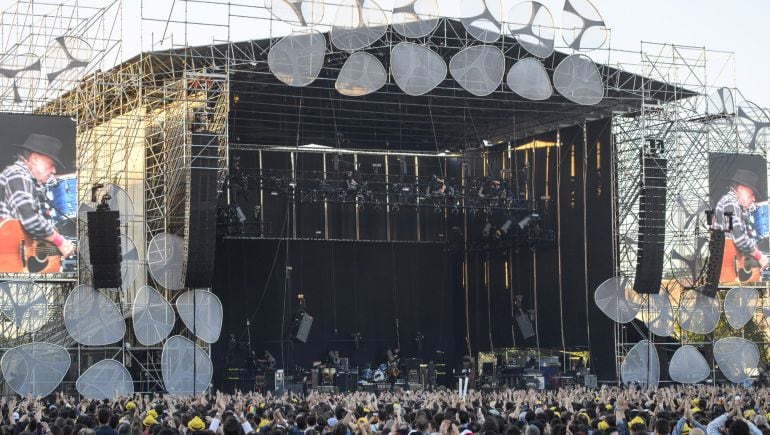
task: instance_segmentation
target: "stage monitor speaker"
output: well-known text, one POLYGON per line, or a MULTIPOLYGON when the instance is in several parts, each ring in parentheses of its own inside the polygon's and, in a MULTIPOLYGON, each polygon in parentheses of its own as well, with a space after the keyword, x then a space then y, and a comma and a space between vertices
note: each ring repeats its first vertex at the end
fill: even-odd
POLYGON ((193 133, 191 143, 191 162, 187 201, 188 213, 187 224, 185 228, 185 244, 183 269, 185 286, 192 288, 202 288, 211 287, 213 277, 216 235, 217 189, 217 182, 219 167, 218 142, 219 136, 204 131, 193 133))
POLYGON ((523 339, 528 339, 535 336, 535 332, 531 322, 527 314, 526 314, 520 309, 519 312, 516 316, 516 322, 522 335, 523 339))
POLYGON ((663 270, 666 216, 667 162, 665 158, 652 155, 644 155, 642 159, 643 168, 642 185, 640 196, 638 242, 637 259, 634 289, 638 294, 659 294, 663 270))
POLYGON ((717 292, 721 273, 725 242, 725 234, 723 230, 719 229, 710 229, 709 251, 709 255, 706 267, 706 275, 705 282, 702 288, 702 293, 707 296, 714 298, 717 292))
POLYGON ((491 362, 484 362, 482 365, 482 375, 487 376, 492 376, 494 373, 494 364, 491 362))
POLYGON ((335 384, 339 391, 340 392, 346 392, 355 391, 357 382, 356 375, 357 374, 353 373, 342 372, 336 374, 335 384))
POLYGON ((121 246, 119 211, 99 210, 87 213, 88 229, 88 244, 90 263, 92 267, 92 275, 94 288, 119 288, 122 284, 121 263, 122 259, 121 246))
POLYGON ((297 327, 296 335, 294 337, 295 340, 306 344, 314 318, 307 313, 303 311, 300 315, 299 321, 297 327))

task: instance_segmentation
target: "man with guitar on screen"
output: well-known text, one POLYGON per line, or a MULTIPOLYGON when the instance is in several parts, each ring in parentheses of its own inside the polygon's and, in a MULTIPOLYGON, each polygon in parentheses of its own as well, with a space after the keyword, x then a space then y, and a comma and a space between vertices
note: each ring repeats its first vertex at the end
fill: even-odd
POLYGON ((31 134, 22 145, 14 145, 19 148, 19 153, 16 161, 5 168, 0 174, 0 272, 22 272, 37 273, 58 272, 60 268, 60 258, 74 254, 75 249, 72 243, 61 235, 47 218, 41 214, 43 200, 42 187, 53 179, 58 167, 64 167, 60 159, 62 142, 54 137, 38 134, 31 134))
POLYGON ((758 191, 758 177, 754 172, 744 169, 738 169, 729 180, 730 184, 728 192, 722 196, 715 208, 715 228, 725 231, 725 243, 721 273, 719 283, 750 282, 760 282, 760 271, 768 266, 768 257, 757 246, 757 235, 751 219, 751 213, 756 201, 755 195, 758 191))

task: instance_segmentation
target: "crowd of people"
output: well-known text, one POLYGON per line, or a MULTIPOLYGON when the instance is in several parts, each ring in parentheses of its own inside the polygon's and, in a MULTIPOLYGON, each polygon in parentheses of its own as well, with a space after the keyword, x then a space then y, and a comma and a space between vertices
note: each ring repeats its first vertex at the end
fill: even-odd
POLYGON ((376 394, 364 392, 337 394, 312 392, 306 396, 291 394, 277 395, 254 393, 217 394, 186 397, 156 394, 152 396, 138 394, 109 400, 79 400, 67 395, 55 393, 43 398, 2 398, 2 435, 243 435, 253 433, 272 435, 370 435, 374 434, 409 435, 435 434, 444 435, 502 434, 509 435, 758 435, 769 435, 770 389, 746 389, 734 386, 679 386, 655 389, 607 387, 595 390, 580 387, 555 391, 530 391, 503 389, 491 392, 470 392, 464 397, 453 391, 398 391, 376 394))

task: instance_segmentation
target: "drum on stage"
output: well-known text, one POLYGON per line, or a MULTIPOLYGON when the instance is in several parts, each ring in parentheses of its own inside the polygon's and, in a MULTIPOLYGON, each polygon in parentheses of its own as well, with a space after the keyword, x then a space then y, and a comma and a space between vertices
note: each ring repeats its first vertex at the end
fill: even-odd
POLYGON ((374 371, 373 377, 373 381, 376 382, 382 382, 386 380, 386 371, 385 371, 381 369, 378 369, 374 371))
POLYGON ((333 385, 334 383, 334 378, 336 374, 336 368, 323 368, 321 372, 322 376, 322 383, 325 385, 333 385))
POLYGON ((56 182, 48 187, 46 194, 48 202, 51 207, 51 217, 59 232, 66 237, 71 238, 76 238, 77 225, 76 223, 78 206, 77 189, 77 179, 75 174, 71 174, 58 178, 56 182))
POLYGON ((367 369, 362 369, 360 372, 360 378, 365 381, 370 382, 373 380, 374 372, 369 368, 365 368, 367 369))
POLYGON ((761 203, 757 203, 751 213, 751 217, 757 240, 767 238, 770 236, 770 223, 768 209, 768 202, 763 202, 761 203))

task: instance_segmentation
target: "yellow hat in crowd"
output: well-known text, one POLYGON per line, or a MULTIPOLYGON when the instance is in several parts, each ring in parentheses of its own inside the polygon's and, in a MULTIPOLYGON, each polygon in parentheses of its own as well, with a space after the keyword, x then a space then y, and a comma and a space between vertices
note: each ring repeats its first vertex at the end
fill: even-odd
POLYGON ((148 414, 143 421, 143 424, 146 426, 151 426, 157 423, 156 419, 151 415, 148 414))
POLYGON ((682 429, 681 435, 685 435, 689 434, 691 428, 690 427, 687 423, 685 423, 682 429))
POLYGON ((691 412, 694 414, 695 413, 701 412, 701 409, 696 406, 696 407, 691 408, 691 412))
POLYGON ((361 417, 358 419, 358 423, 364 423, 364 424, 368 423, 368 421, 365 417, 361 417))
POLYGON ((611 410, 613 409, 613 405, 609 404, 606 404, 605 407, 606 410, 611 410))
POLYGON ((147 415, 152 416, 154 419, 157 418, 158 415, 155 409, 149 409, 151 410, 147 411, 147 415))
POLYGON ((642 417, 638 416, 636 416, 630 421, 630 425, 633 425, 639 423, 646 426, 646 422, 645 421, 642 417))
POLYGON ((756 412, 752 409, 746 409, 743 414, 745 419, 752 419, 756 414, 756 412))
POLYGON ((136 406, 134 402, 133 401, 129 401, 125 404, 125 408, 128 410, 132 410, 135 409, 136 406))
POLYGON ((204 430, 205 426, 204 422, 197 416, 193 417, 188 423, 188 428, 194 431, 204 430))
POLYGON ((604 431, 608 429, 609 428, 609 424, 605 421, 600 421, 597 425, 598 429, 604 431))

